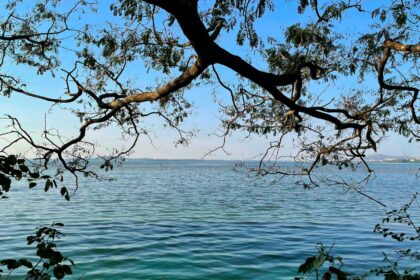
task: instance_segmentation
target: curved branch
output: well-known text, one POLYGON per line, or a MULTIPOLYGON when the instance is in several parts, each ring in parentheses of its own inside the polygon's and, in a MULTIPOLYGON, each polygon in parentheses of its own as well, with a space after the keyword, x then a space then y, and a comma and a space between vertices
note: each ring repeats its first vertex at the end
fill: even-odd
POLYGON ((390 40, 386 40, 384 43, 384 47, 390 49, 394 49, 392 50, 398 51, 414 53, 420 53, 420 44, 416 45, 404 44, 394 41, 390 40))
POLYGON ((391 85, 386 83, 384 79, 384 73, 386 64, 391 54, 391 50, 401 51, 408 52, 416 53, 420 52, 420 45, 406 45, 390 40, 386 40, 384 43, 384 54, 379 62, 378 69, 378 80, 380 87, 389 90, 394 90, 409 91, 413 92, 413 96, 411 101, 409 105, 412 116, 415 123, 420 124, 420 120, 417 116, 415 108, 415 103, 418 99, 419 89, 414 87, 407 86, 391 85))
MULTIPOLYGON (((337 118, 327 113, 323 112, 297 104, 280 92, 277 87, 289 85, 293 84, 300 76, 300 69, 308 66, 311 70, 311 76, 315 76, 318 70, 311 63, 304 63, 299 67, 295 73, 288 73, 281 75, 277 75, 258 70, 238 56, 232 54, 215 43, 210 37, 197 11, 197 1, 185 1, 181 0, 172 2, 168 2, 160 0, 146 0, 147 3, 158 5, 175 16, 184 34, 191 43, 199 58, 209 65, 217 63, 221 64, 233 70, 242 76, 257 84, 267 91, 277 100, 283 103, 291 109, 333 123, 337 129, 342 129, 349 128, 360 129, 366 126, 356 123, 343 123, 337 118)), ((143 96, 138 94, 138 99, 156 100, 153 98, 159 98, 159 94, 153 92, 143 96)))
POLYGON ((154 101, 164 97, 188 85, 196 78, 207 68, 208 64, 202 61, 202 59, 198 58, 193 65, 189 68, 180 76, 171 81, 163 86, 159 87, 154 91, 141 93, 130 95, 124 98, 116 100, 106 104, 107 107, 113 109, 117 109, 131 103, 139 103, 147 101, 154 101))
MULTIPOLYGON (((77 93, 71 94, 72 97, 67 99, 55 98, 50 98, 45 96, 34 94, 30 92, 14 86, 7 84, 7 87, 13 91, 20 93, 24 95, 39 99, 50 102, 59 103, 70 103, 74 101, 81 96, 83 92, 83 88, 79 86, 78 85, 78 89, 77 93)), ((0 79, 1 82, 5 83, 4 79, 0 79)))

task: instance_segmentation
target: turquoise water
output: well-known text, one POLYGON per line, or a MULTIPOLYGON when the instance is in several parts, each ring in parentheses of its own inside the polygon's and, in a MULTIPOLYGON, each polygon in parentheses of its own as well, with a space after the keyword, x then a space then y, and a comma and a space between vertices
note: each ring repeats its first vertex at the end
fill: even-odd
MULTIPOLYGON (((35 227, 57 221, 64 222, 66 236, 58 243, 64 254, 76 261, 75 276, 69 279, 142 279, 293 279, 299 265, 309 256, 316 254, 316 243, 331 244, 335 241, 334 254, 343 256, 346 270, 363 273, 373 266, 382 264, 382 252, 389 252, 402 245, 373 233, 373 227, 384 215, 384 209, 364 197, 338 188, 326 187, 308 191, 288 180, 272 183, 273 178, 250 180, 243 174, 233 171, 233 163, 220 161, 129 161, 110 174, 117 180, 111 182, 83 180, 79 189, 70 202, 66 202, 57 192, 44 193, 41 189, 29 190, 17 187, 10 194, 9 199, 0 201, 0 259, 31 256, 34 250, 26 245, 26 236, 32 233, 35 227)), ((415 175, 420 166, 415 164, 375 164, 376 176, 364 190, 392 206, 399 206, 407 201, 413 192, 420 191, 420 179, 415 175)), ((342 177, 349 176, 346 171, 338 174, 342 177)), ((418 247, 418 243, 411 243, 411 247, 418 247)))

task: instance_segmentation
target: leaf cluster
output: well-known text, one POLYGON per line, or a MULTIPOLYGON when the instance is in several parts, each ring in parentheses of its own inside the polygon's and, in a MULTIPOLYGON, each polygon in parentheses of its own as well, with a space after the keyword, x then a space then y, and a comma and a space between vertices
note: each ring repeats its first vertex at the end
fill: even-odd
MULTIPOLYGON (((56 241, 65 235, 61 231, 56 229, 65 226, 61 223, 54 223, 50 226, 37 228, 35 235, 31 235, 27 237, 27 241, 28 245, 36 244, 36 256, 38 257, 38 261, 34 262, 27 259, 6 259, 0 260, 0 267, 4 265, 9 272, 5 279, 8 279, 14 271, 20 268, 26 268, 27 270, 25 279, 30 280, 49 280, 52 276, 56 279, 62 279, 67 275, 72 275, 73 272, 71 266, 75 265, 72 260, 62 255, 62 253, 58 250, 56 241)), ((3 271, 0 268, 0 278, 3 271)))

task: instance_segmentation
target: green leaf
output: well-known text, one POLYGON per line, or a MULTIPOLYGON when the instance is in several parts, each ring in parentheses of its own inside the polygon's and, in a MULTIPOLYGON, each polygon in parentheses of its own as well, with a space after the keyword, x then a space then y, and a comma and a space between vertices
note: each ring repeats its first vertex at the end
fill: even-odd
POLYGON ((25 259, 20 259, 18 262, 20 266, 24 266, 28 268, 32 268, 33 266, 31 262, 25 259))
POLYGON ((40 246, 42 247, 39 247, 36 253, 36 255, 40 257, 41 258, 50 259, 52 256, 54 252, 52 249, 44 247, 40 246))
POLYGON ((324 273, 321 280, 331 280, 332 275, 330 275, 332 274, 328 271, 324 273))
POLYGON ((46 193, 53 185, 52 181, 49 179, 47 179, 45 183, 45 186, 44 189, 46 193))
POLYGON ((0 265, 5 266, 3 265, 7 266, 8 271, 9 270, 13 270, 19 268, 20 265, 18 261, 13 259, 5 259, 0 261, 0 265))
POLYGON ((347 280, 347 273, 344 272, 339 269, 332 266, 330 268, 329 266, 329 271, 334 274, 336 275, 337 279, 338 280, 347 280))
POLYGON ((68 202, 70 199, 69 193, 66 187, 62 187, 60 191, 61 195, 64 196, 64 197, 68 202))
POLYGON ((36 172, 32 173, 30 171, 29 175, 31 178, 38 179, 40 177, 40 173, 36 172))
POLYGON ((65 273, 66 274, 70 275, 72 274, 72 270, 70 266, 68 265, 64 265, 62 266, 65 273))
POLYGON ((6 159, 5 161, 7 165, 13 166, 17 163, 17 159, 15 155, 9 155, 6 159))
POLYGON ((53 275, 58 279, 60 279, 64 278, 66 274, 69 275, 73 274, 71 269, 70 266, 66 265, 62 265, 58 264, 59 265, 56 265, 53 271, 53 275))
POLYGON ((37 237, 35 236, 28 236, 27 239, 28 245, 30 245, 36 241, 37 239, 37 237))
POLYGON ((63 279, 65 275, 65 273, 61 265, 58 265, 54 267, 53 271, 53 275, 58 279, 63 279))
POLYGON ((19 165, 19 168, 22 172, 27 173, 29 172, 29 168, 25 165, 19 165))
POLYGON ((63 255, 60 252, 56 251, 52 251, 51 255, 49 259, 51 265, 54 265, 59 263, 63 261, 64 259, 63 255))
POLYGON ((324 254, 321 254, 317 256, 308 257, 304 263, 299 267, 298 272, 299 273, 308 273, 321 267, 327 258, 328 257, 324 254))
POLYGON ((8 192, 10 190, 11 182, 10 178, 9 178, 5 175, 0 173, 0 185, 5 192, 8 192))

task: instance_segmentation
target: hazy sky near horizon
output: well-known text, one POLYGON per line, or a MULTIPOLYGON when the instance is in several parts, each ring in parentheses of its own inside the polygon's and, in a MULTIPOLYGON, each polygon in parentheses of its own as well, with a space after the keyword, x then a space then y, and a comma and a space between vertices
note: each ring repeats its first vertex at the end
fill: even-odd
MULTIPOLYGON (((162 127, 162 122, 152 119, 148 120, 145 126, 153 128, 154 133, 150 134, 150 138, 142 137, 134 150, 132 157, 140 158, 175 159, 200 159, 208 152, 221 144, 223 140, 215 135, 219 130, 220 124, 220 113, 212 95, 214 88, 209 86, 202 86, 188 90, 186 94, 187 99, 193 103, 192 115, 183 124, 184 129, 192 129, 196 132, 188 147, 182 146, 175 147, 174 143, 177 139, 176 130, 162 127)), ((76 136, 80 124, 77 118, 58 106, 51 107, 50 103, 14 93, 9 99, 0 95, 0 115, 8 114, 18 117, 25 128, 33 133, 35 139, 39 139, 40 135, 44 129, 45 119, 49 128, 56 127, 63 136, 76 136)), ((271 139, 260 136, 245 137, 244 133, 237 133, 229 137, 225 149, 229 154, 219 151, 205 158, 210 159, 236 159, 243 160, 252 159, 264 152, 271 139)), ((48 96, 56 96, 63 92, 63 86, 62 81, 52 80, 44 81, 43 77, 36 76, 32 72, 19 68, 14 65, 5 65, 4 70, 17 74, 30 85, 32 89, 48 96)), ((420 157, 420 143, 408 143, 408 139, 391 133, 387 138, 378 148, 378 153, 390 155, 403 155, 420 157)), ((88 130, 88 139, 95 143, 98 151, 105 153, 111 151, 113 147, 127 146, 131 144, 122 140, 118 129, 112 127, 97 131, 88 130)), ((218 43, 245 59, 248 49, 238 47, 233 44, 234 39, 224 35, 218 43)), ((267 19, 269 24, 257 27, 263 32, 268 34, 279 31, 278 15, 272 14, 267 19)), ((140 83, 148 73, 143 65, 136 65, 127 71, 129 76, 140 83)), ((106 17, 110 1, 100 1, 98 14, 90 18, 91 22, 101 22, 106 17)), ((290 17, 295 13, 289 13, 290 9, 296 9, 295 3, 287 3, 281 13, 283 21, 292 22, 296 19, 290 17)), ((288 156, 293 149, 293 136, 285 140, 284 155, 288 156)), ((235 79, 234 73, 218 66, 216 67, 226 80, 235 79)), ((228 93, 216 86, 217 97, 223 99, 228 97, 228 93)), ((252 61, 255 67, 263 69, 265 65, 262 61, 252 61)), ((0 119, 0 132, 6 129, 7 122, 0 119)), ((351 22, 347 22, 341 29, 352 28, 351 22)), ((340 86, 344 89, 350 81, 343 80, 340 86)), ((315 87, 315 90, 322 90, 326 85, 320 84, 315 87)), ((20 146, 15 152, 23 152, 26 147, 20 146)), ((150 77, 145 79, 151 81, 150 77)))

